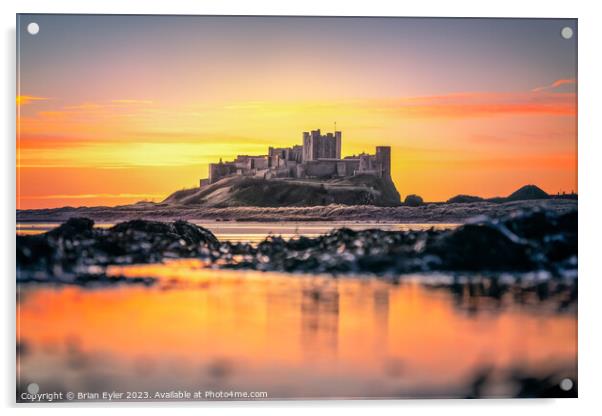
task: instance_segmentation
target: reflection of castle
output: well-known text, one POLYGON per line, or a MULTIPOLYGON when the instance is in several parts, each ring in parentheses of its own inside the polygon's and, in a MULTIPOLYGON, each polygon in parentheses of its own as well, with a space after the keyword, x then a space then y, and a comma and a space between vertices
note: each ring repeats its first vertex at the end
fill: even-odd
POLYGON ((254 176, 268 179, 275 178, 319 178, 323 179, 352 176, 363 174, 373 175, 379 177, 390 177, 390 171, 391 151, 389 146, 378 146, 374 155, 362 154, 341 158, 341 148, 342 136, 340 130, 322 135, 319 129, 309 132, 303 132, 303 144, 284 148, 277 148, 269 147, 268 154, 259 156, 238 155, 234 161, 214 163, 209 164, 209 178, 201 180, 201 186, 213 183, 225 177, 237 175, 242 176, 254 176))

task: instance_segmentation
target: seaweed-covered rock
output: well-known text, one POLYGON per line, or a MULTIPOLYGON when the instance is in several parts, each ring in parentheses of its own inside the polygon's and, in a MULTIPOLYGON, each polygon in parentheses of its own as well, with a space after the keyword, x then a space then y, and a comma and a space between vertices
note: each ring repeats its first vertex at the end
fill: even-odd
POLYGON ((358 231, 342 228, 314 238, 302 237, 286 240, 280 237, 269 237, 256 246, 243 243, 219 242, 209 230, 184 221, 170 223, 137 220, 120 223, 109 229, 95 228, 89 219, 73 219, 45 234, 17 237, 17 259, 18 277, 22 280, 36 276, 60 276, 66 273, 86 273, 89 266, 159 262, 169 258, 205 258, 215 267, 222 267, 268 271, 310 273, 399 275, 404 273, 442 271, 492 272, 545 271, 556 276, 568 271, 575 276, 577 265, 577 211, 560 214, 547 211, 522 211, 501 219, 482 218, 452 230, 403 231, 386 231, 375 229, 358 231))
POLYGON ((93 221, 85 218, 72 218, 60 226, 44 234, 25 236, 17 236, 17 277, 21 280, 31 279, 32 274, 40 275, 57 276, 80 272, 90 266, 105 266, 111 264, 127 264, 159 262, 166 258, 209 257, 219 248, 219 240, 208 230, 184 221, 177 221, 173 223, 139 220, 125 222, 108 229, 94 228, 93 221))
POLYGON ((502 220, 481 219, 452 230, 434 231, 395 232, 376 229, 357 231, 343 228, 315 238, 302 237, 288 241, 272 237, 260 243, 255 251, 250 245, 243 260, 226 263, 226 267, 272 271, 314 273, 369 273, 383 275, 435 271, 480 271, 484 272, 548 270, 555 273, 565 269, 576 269, 577 242, 577 230, 576 213, 558 214, 537 211, 518 213, 502 220))
POLYGON ((206 244, 210 246, 215 247, 219 245, 218 239, 214 236, 212 232, 202 227, 190 223, 186 221, 178 220, 173 223, 173 226, 177 235, 178 235, 188 243, 195 244, 206 244))
POLYGON ((532 246, 525 240, 521 239, 512 233, 502 225, 493 223, 484 223, 482 224, 467 224, 457 229, 442 234, 431 241, 427 249, 429 253, 438 256, 441 260, 441 268, 451 270, 529 270, 536 266, 537 262, 532 253, 532 246))
POLYGON ((69 219, 58 227, 48 232, 48 236, 49 235, 56 238, 69 238, 89 236, 91 235, 94 225, 94 221, 88 218, 75 217, 69 219))

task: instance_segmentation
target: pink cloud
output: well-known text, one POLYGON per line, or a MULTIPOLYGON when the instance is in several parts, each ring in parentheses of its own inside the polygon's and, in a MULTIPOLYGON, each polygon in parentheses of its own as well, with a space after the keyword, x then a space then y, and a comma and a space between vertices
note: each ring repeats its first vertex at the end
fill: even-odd
POLYGON ((530 91, 534 92, 538 92, 559 87, 563 85, 575 84, 577 80, 573 79, 559 79, 552 83, 552 84, 535 88, 530 91))
POLYGON ((402 99, 374 102, 372 108, 382 111, 393 111, 399 114, 410 117, 466 118, 517 115, 553 115, 568 116, 576 114, 576 97, 574 93, 564 93, 542 92, 536 94, 530 93, 465 93, 436 96, 415 97, 402 99))

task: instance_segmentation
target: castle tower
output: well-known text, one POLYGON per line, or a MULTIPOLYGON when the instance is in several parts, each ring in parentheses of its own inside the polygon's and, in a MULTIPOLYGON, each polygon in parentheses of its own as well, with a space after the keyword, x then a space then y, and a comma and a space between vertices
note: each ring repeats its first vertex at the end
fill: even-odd
POLYGON ((336 131, 333 133, 327 133, 322 136, 320 129, 309 132, 303 132, 303 162, 312 161, 320 159, 341 159, 341 131, 336 131))
POLYGON ((341 159, 342 136, 342 135, 341 131, 335 131, 334 136, 335 134, 335 139, 336 145, 335 143, 336 148, 335 157, 337 159, 341 159))
POLYGON ((309 132, 303 132, 303 139, 302 143, 303 147, 302 156, 302 161, 305 162, 312 160, 312 144, 311 137, 309 132))
POLYGON ((390 146, 376 146, 376 153, 375 157, 377 166, 381 173, 381 177, 390 178, 391 174, 391 150, 390 146))

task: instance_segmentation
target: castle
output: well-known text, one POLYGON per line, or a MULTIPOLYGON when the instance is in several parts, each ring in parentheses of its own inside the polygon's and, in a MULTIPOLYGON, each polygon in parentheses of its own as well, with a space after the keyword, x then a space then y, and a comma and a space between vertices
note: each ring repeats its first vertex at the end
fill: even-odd
POLYGON ((366 174, 390 179, 391 165, 391 150, 389 146, 377 146, 374 155, 363 153, 357 155, 341 158, 342 135, 340 131, 323 134, 319 129, 303 133, 302 144, 280 148, 269 147, 267 155, 254 156, 246 155, 237 155, 236 160, 209 164, 209 178, 200 180, 200 186, 214 183, 223 178, 236 175, 241 176, 254 176, 267 179, 278 178, 305 178, 328 179, 345 177, 366 174))

